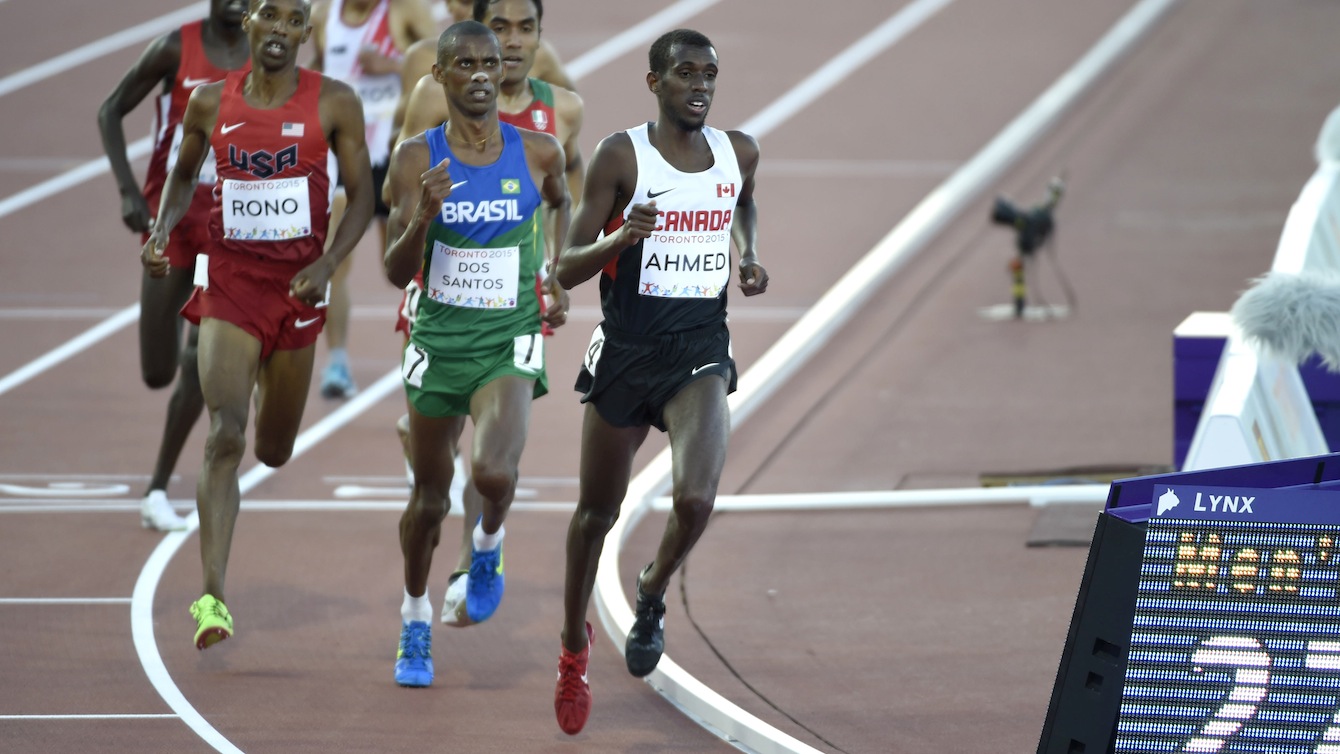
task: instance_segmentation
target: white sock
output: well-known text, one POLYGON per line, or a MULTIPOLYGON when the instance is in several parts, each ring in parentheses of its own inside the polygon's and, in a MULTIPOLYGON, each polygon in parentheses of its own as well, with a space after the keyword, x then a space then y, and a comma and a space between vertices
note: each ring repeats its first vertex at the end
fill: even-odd
POLYGON ((501 544, 505 534, 502 524, 494 534, 488 534, 483 531, 482 520, 474 528, 472 536, 474 548, 479 551, 491 551, 497 548, 501 544))
POLYGON ((402 620, 406 623, 417 621, 422 622, 430 622, 433 614, 431 603, 426 593, 418 597, 411 596, 406 589, 404 593, 404 600, 402 604, 402 620))

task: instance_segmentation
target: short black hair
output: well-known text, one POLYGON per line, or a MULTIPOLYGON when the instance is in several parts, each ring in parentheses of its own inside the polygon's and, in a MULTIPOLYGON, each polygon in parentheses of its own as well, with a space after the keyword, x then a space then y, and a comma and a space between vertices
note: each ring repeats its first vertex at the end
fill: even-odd
POLYGON ((671 63, 671 49, 677 45, 715 49, 710 40, 703 34, 694 30, 681 28, 665 33, 652 44, 649 51, 649 70, 658 75, 666 73, 671 63))
MULTIPOLYGON (((265 0, 249 0, 247 6, 247 12, 250 13, 259 7, 265 0)), ((312 6, 311 0, 302 0, 302 2, 306 15, 310 18, 312 6)))
MULTIPOLYGON (((487 12, 489 6, 498 2, 500 0, 473 0, 472 16, 474 20, 484 22, 487 12)), ((542 0, 530 0, 534 5, 536 9, 536 16, 537 20, 542 22, 544 10, 542 0)))
POLYGON ((449 48, 453 48, 460 39, 467 37, 485 36, 494 37, 493 31, 480 22, 472 20, 466 20, 450 25, 439 37, 437 48, 437 60, 440 66, 444 61, 443 55, 449 48))

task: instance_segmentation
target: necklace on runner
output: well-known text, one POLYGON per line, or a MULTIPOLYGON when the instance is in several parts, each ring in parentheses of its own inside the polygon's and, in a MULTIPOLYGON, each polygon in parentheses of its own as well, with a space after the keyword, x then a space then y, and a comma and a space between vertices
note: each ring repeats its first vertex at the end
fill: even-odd
MULTIPOLYGON (((456 136, 457 140, 462 142, 470 146, 476 151, 484 151, 490 139, 499 132, 499 127, 495 124, 494 130, 482 139, 477 141, 456 136)), ((451 136, 455 135, 455 130, 448 123, 448 135, 451 136)))

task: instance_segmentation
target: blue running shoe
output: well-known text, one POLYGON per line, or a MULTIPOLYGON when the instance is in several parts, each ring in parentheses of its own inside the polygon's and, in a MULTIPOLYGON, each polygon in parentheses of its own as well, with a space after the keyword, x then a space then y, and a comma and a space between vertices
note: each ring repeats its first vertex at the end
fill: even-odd
POLYGON ((431 685, 434 677, 434 670, 431 655, 431 629, 429 623, 422 621, 414 621, 402 624, 402 629, 395 667, 394 677, 397 684, 409 687, 426 687, 431 685))
POLYGON ((503 559, 503 546, 500 541, 498 546, 492 550, 486 551, 472 549, 472 559, 467 581, 466 610, 469 619, 475 623, 483 622, 493 615, 502 600, 505 586, 503 559))
POLYGON ((332 362, 323 370, 320 390, 323 397, 334 399, 347 399, 357 394, 357 387, 350 373, 346 364, 338 362, 332 362))

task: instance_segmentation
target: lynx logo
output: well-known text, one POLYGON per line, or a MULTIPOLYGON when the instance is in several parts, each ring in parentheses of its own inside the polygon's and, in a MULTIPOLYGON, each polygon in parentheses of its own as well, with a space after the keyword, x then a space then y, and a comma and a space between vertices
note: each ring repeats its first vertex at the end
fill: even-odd
POLYGON ((1157 516, 1161 516, 1168 511, 1176 507, 1180 504, 1180 500, 1173 490, 1170 488, 1158 498, 1157 516))
POLYGON ((500 188, 502 193, 508 195, 516 195, 521 193, 520 180, 513 178, 507 178, 505 179, 501 179, 500 188))
POLYGON ((1204 495, 1198 492, 1195 499, 1194 510, 1227 513, 1234 513, 1242 515, 1255 513, 1251 507, 1256 497, 1225 495, 1204 495), (1205 507, 1204 502, 1207 497, 1210 507, 1205 507))
POLYGON ((298 145, 294 144, 284 148, 273 154, 264 150, 258 150, 250 153, 231 144, 228 147, 230 164, 235 168, 249 173, 259 179, 266 179, 298 164, 298 145))
POLYGON ((512 221, 521 221, 517 200, 498 200, 478 202, 463 201, 455 202, 444 202, 442 206, 441 221, 445 224, 512 221))

